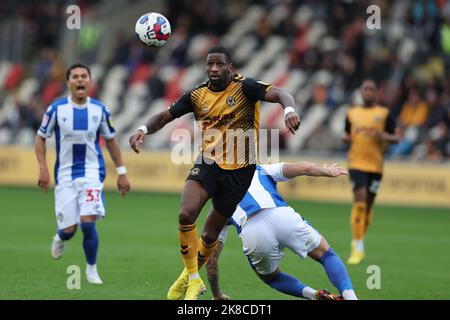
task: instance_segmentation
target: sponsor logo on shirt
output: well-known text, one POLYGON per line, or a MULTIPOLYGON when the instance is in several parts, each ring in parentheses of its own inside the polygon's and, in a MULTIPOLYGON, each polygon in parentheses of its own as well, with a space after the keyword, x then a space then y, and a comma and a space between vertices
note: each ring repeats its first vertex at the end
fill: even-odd
POLYGON ((49 118, 47 114, 44 114, 42 121, 41 126, 44 127, 48 124, 49 118))
POLYGON ((85 142, 86 140, 89 141, 95 141, 96 137, 95 133, 91 132, 87 132, 83 133, 76 133, 78 134, 72 133, 68 133, 64 136, 64 140, 66 141, 75 142, 85 142))
POLYGON ((205 118, 202 122, 202 129, 204 130, 208 128, 213 126, 215 124, 218 126, 226 125, 224 126, 231 125, 235 120, 235 114, 233 113, 229 113, 231 114, 226 114, 217 116, 209 117, 205 118))

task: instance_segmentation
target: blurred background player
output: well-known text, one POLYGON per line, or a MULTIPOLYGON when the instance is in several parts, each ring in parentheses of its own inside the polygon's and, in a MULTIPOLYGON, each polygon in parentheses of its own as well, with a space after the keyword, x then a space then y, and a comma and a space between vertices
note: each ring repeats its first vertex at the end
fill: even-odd
POLYGON ((65 244, 73 237, 79 223, 83 233, 83 246, 87 263, 86 272, 87 282, 100 285, 102 281, 98 273, 96 262, 99 243, 96 227, 96 220, 105 216, 103 193, 103 182, 106 174, 104 160, 100 145, 100 135, 105 138, 107 148, 116 167, 118 176, 117 187, 122 196, 131 189, 127 177, 119 146, 115 138, 115 130, 111 125, 110 114, 107 108, 98 101, 89 97, 88 93, 91 83, 90 69, 82 64, 74 64, 66 71, 67 86, 71 93, 68 97, 55 100, 48 108, 43 118, 35 139, 35 151, 39 166, 39 172, 38 185, 47 192, 50 184, 50 176, 46 161, 46 140, 55 134, 57 156, 54 170, 55 188, 55 212, 57 220, 58 229, 51 246, 51 254, 54 259, 61 258, 65 244))
POLYGON ((401 138, 388 108, 377 104, 377 88, 375 82, 371 80, 365 80, 360 87, 363 101, 363 106, 355 106, 349 109, 346 119, 344 141, 351 144, 348 153, 348 159, 349 175, 353 191, 353 204, 351 212, 351 224, 352 234, 351 251, 348 264, 359 264, 365 257, 364 244, 364 237, 372 220, 372 207, 382 179, 384 153, 386 148, 386 143, 397 143, 401 138))
POLYGON ((295 104, 294 98, 284 90, 234 73, 230 53, 225 47, 217 46, 209 50, 206 59, 206 70, 209 80, 184 94, 167 110, 161 112, 149 119, 147 125, 140 127, 136 133, 130 137, 131 148, 138 153, 146 134, 153 134, 175 119, 193 112, 201 131, 202 141, 201 154, 196 161, 186 180, 182 194, 182 200, 179 216, 179 233, 180 249, 185 267, 182 273, 169 290, 167 299, 174 300, 184 298, 188 300, 197 299, 198 295, 206 290, 198 272, 199 267, 197 256, 201 257, 202 263, 206 261, 217 245, 220 232, 247 191, 255 170, 256 154, 254 137, 259 131, 259 100, 281 104, 285 112, 285 124, 292 134, 299 128, 300 120, 294 108, 295 104), (208 215, 203 228, 203 233, 199 241, 196 224, 197 218, 205 204, 211 197, 214 209, 208 215), (231 129, 235 132, 238 140, 250 136, 250 141, 240 145, 231 138, 231 129), (219 131, 221 137, 216 137, 219 131), (231 159, 227 155, 234 155, 231 159))
MULTIPOLYGON (((229 223, 235 226, 243 244, 243 250, 249 261, 252 268, 261 280, 273 288, 285 294, 312 300, 318 300, 357 299, 352 284, 345 266, 326 241, 304 218, 288 205, 277 191, 277 182, 284 181, 303 175, 321 177, 337 177, 348 174, 346 170, 335 165, 321 167, 313 163, 305 162, 298 163, 282 163, 267 165, 258 165, 249 190, 230 219, 229 223), (324 289, 316 290, 304 284, 294 277, 280 270, 279 265, 282 255, 282 250, 286 247, 302 258, 309 257, 321 263, 331 282, 339 291, 342 297, 338 297, 324 289)), ((214 299, 227 300, 228 296, 221 293, 218 278, 218 258, 221 251, 217 251, 206 263, 207 273, 214 299)), ((228 226, 226 226, 218 238, 223 245, 227 236, 228 226)))

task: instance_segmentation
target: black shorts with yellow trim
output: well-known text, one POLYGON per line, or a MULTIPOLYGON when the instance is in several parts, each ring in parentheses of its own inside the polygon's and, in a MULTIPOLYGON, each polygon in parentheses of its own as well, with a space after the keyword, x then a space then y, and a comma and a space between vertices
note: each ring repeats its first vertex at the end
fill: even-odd
POLYGON ((382 174, 378 173, 370 172, 366 172, 359 170, 353 169, 349 169, 349 177, 352 185, 352 189, 354 190, 362 187, 366 188, 368 192, 374 195, 377 194, 382 178, 382 174))
POLYGON ((186 180, 195 180, 201 182, 203 186, 212 200, 214 208, 222 215, 228 218, 232 216, 235 211, 238 204, 242 200, 249 188, 256 168, 255 163, 242 168, 231 170, 227 170, 220 168, 215 162, 209 163, 196 161, 196 163, 192 168, 186 180))

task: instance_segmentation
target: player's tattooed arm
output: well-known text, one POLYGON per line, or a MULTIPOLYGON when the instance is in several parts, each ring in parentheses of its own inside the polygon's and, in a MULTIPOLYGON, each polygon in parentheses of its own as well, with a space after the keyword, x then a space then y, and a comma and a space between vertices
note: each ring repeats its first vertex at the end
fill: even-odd
POLYGON ((335 163, 330 166, 326 164, 322 166, 311 162, 299 162, 297 163, 285 163, 282 168, 283 174, 286 178, 294 178, 298 176, 305 175, 309 176, 326 177, 337 177, 343 175, 347 175, 348 171, 344 168, 340 167, 335 163))
POLYGON ((293 135, 297 131, 300 125, 300 118, 295 109, 295 101, 292 95, 287 92, 287 91, 280 88, 275 87, 271 87, 267 92, 264 98, 264 102, 265 101, 276 103, 280 103, 285 111, 285 125, 293 135), (293 109, 286 109, 291 108, 293 109))
POLYGON ((174 119, 169 110, 165 110, 151 117, 145 126, 146 132, 140 129, 139 129, 130 137, 129 141, 131 149, 137 153, 139 153, 144 141, 144 136, 147 134, 153 134, 161 129, 167 124, 174 120, 174 119))
POLYGON ((222 293, 220 288, 219 281, 219 272, 218 263, 219 257, 223 247, 223 245, 220 241, 217 246, 215 251, 211 255, 205 265, 208 280, 214 300, 229 300, 230 298, 226 295, 222 293))
POLYGON ((50 181, 50 176, 48 168, 46 161, 46 139, 38 135, 36 135, 35 142, 35 152, 37 159, 39 167, 39 169, 38 186, 42 188, 45 192, 47 192, 49 187, 50 181))

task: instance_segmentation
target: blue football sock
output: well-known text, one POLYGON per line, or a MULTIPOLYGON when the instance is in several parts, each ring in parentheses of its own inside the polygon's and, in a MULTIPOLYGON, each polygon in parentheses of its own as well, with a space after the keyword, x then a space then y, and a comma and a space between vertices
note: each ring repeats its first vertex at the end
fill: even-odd
POLYGON ((345 290, 354 290, 349 276, 345 266, 342 261, 334 252, 330 246, 328 251, 318 260, 323 266, 332 284, 338 289, 341 294, 345 290))
POLYGON ((75 232, 71 233, 67 232, 62 229, 58 230, 57 229, 57 233, 61 240, 66 241, 70 240, 73 236, 74 236, 75 232))
POLYGON ((276 290, 286 294, 298 297, 304 298, 303 294, 303 290, 306 286, 296 278, 288 274, 281 272, 279 272, 275 277, 270 280, 272 281, 266 283, 276 290))
POLYGON ((88 264, 92 265, 96 264, 97 253, 99 242, 98 235, 96 230, 96 226, 95 222, 81 222, 81 226, 83 233, 83 247, 85 252, 86 258, 88 264))

